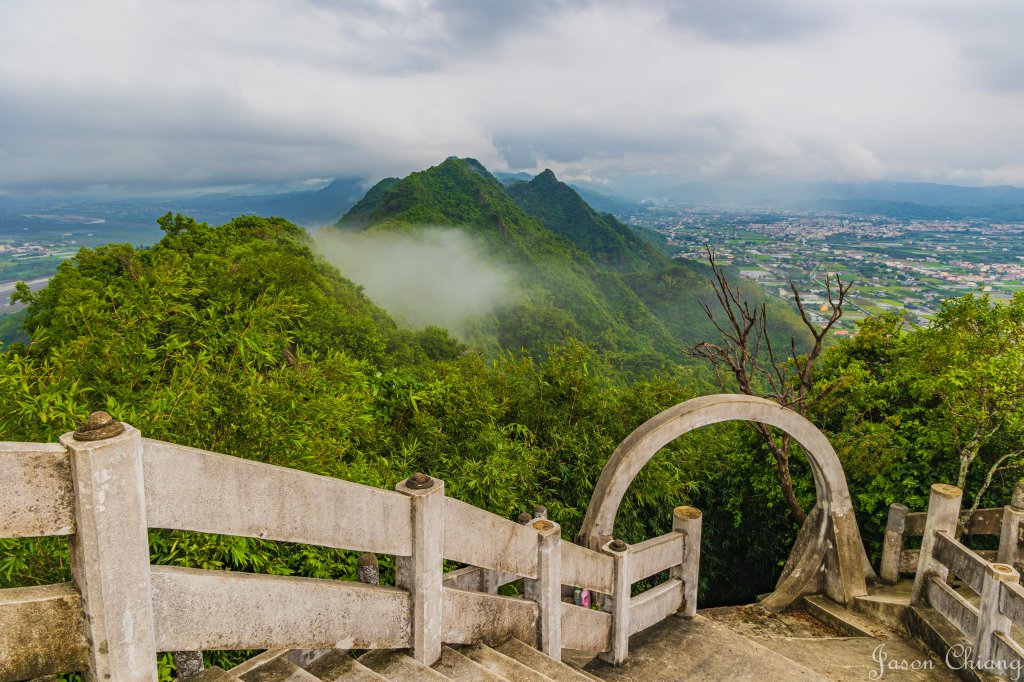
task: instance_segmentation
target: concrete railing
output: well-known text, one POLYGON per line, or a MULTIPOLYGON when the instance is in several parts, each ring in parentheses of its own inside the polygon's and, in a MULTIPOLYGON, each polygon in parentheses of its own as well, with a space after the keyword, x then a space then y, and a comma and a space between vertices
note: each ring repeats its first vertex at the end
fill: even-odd
POLYGON ((1024 649, 1011 635, 1012 625, 1024 626, 1024 590, 1019 583, 1021 575, 1009 564, 990 562, 955 539, 962 495, 960 488, 936 483, 932 488, 922 536, 922 543, 911 599, 911 604, 926 604, 931 606, 966 638, 966 645, 950 655, 965 657, 960 663, 964 667, 995 672, 1019 671, 1024 663, 1024 649), (974 595, 964 594, 951 586, 955 578, 974 595))
MULTIPOLYGON (((1010 504, 1005 506, 960 513, 957 536, 999 536, 998 550, 974 550, 983 558, 1013 565, 1020 563, 1024 557, 1024 481, 1016 485, 1010 504)), ((910 513, 905 505, 896 503, 890 506, 881 559, 879 574, 880 579, 887 584, 896 584, 901 574, 914 574, 919 560, 919 550, 904 548, 907 538, 923 537, 927 512, 910 513)))
POLYGON ((62 436, 59 444, 0 443, 0 538, 68 536, 71 553, 72 583, 0 590, 0 682, 85 670, 87 679, 156 680, 156 653, 229 649, 352 649, 407 648, 421 663, 434 664, 444 643, 494 642, 514 636, 559 659, 563 647, 596 652, 616 664, 626 660, 629 636, 676 612, 695 614, 701 526, 701 512, 688 506, 675 509, 672 533, 631 546, 612 540, 598 552, 560 540, 559 524, 542 517, 521 525, 444 495, 444 482, 417 473, 390 491, 144 438, 134 428, 95 414, 85 428, 62 436), (397 569, 395 586, 150 565, 147 533, 150 528, 187 530, 393 555, 397 569), (596 591, 601 610, 593 610, 561 601, 564 585, 596 591), (669 579, 633 598, 632 584, 667 570, 669 579), (522 579, 524 598, 497 595, 498 585, 522 579), (468 565, 444 575, 444 559, 468 565))

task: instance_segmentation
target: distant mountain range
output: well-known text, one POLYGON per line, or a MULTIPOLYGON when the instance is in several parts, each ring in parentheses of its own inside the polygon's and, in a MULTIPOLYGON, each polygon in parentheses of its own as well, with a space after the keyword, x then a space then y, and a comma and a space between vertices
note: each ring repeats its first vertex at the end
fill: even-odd
MULTIPOLYGON (((1024 221, 1024 188, 1011 186, 974 187, 931 183, 884 181, 852 183, 836 182, 681 182, 668 176, 610 176, 604 184, 578 180, 568 184, 596 212, 623 215, 636 211, 644 204, 656 203, 715 208, 812 210, 923 219, 976 219, 992 221, 1024 221)), ((144 204, 147 211, 172 210, 210 222, 225 221, 240 214, 277 215, 309 228, 332 224, 361 199, 370 183, 365 178, 339 177, 316 190, 213 192, 197 196, 169 198, 153 197, 106 199, 83 197, 49 198, 16 197, 0 193, 0 212, 11 213, 58 206, 67 210, 114 206, 134 211, 144 204)), ((533 175, 523 172, 499 173, 490 176, 506 187, 533 180, 533 175)))
POLYGON ((927 183, 884 181, 853 183, 825 182, 755 182, 743 184, 731 183, 697 182, 667 183, 655 176, 643 177, 631 176, 627 178, 612 178, 607 186, 579 182, 579 189, 608 197, 620 202, 661 202, 691 206, 819 210, 925 219, 941 219, 1024 220, 1024 188, 1011 186, 977 187, 927 183))
POLYGON ((366 189, 366 182, 359 178, 339 178, 331 181, 327 186, 315 191, 296 191, 270 194, 252 195, 229 193, 208 194, 186 199, 165 200, 157 203, 167 206, 171 210, 211 222, 244 214, 251 214, 283 217, 297 224, 309 227, 333 224, 353 205, 362 197, 366 189))

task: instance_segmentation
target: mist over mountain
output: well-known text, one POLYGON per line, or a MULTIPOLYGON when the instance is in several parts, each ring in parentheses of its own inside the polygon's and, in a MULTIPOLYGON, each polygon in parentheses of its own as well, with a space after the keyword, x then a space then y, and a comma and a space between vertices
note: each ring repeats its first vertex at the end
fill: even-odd
POLYGON ((479 319, 499 312, 515 303, 521 293, 509 268, 489 258, 481 244, 468 232, 449 227, 425 227, 416 231, 386 230, 347 232, 335 230, 319 230, 314 237, 320 252, 345 275, 362 286, 369 297, 386 310, 401 324, 415 328, 439 325, 465 340, 473 339, 479 319))

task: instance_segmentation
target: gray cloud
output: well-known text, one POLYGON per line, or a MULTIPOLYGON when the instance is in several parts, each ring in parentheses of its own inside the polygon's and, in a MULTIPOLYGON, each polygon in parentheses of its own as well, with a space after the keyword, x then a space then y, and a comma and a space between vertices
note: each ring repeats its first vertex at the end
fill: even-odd
POLYGON ((829 9, 827 4, 810 0, 776 0, 770 3, 759 0, 716 0, 712 2, 703 2, 699 0, 674 0, 667 3, 667 15, 673 23, 685 30, 693 30, 717 40, 746 42, 751 41, 784 41, 802 38, 831 28, 837 20, 836 12, 829 9))
POLYGON ((282 182, 311 177, 400 175, 453 154, 474 156, 495 169, 553 169, 564 176, 599 179, 619 174, 664 174, 691 179, 756 177, 822 179, 888 177, 1024 184, 1024 44, 1016 36, 1024 11, 1014 0, 866 0, 856 3, 739 0, 618 3, 608 1, 520 2, 458 0, 358 2, 259 0, 239 7, 228 3, 40 0, 13 0, 0 5, 0 191, 83 186, 178 187, 245 182, 282 182))

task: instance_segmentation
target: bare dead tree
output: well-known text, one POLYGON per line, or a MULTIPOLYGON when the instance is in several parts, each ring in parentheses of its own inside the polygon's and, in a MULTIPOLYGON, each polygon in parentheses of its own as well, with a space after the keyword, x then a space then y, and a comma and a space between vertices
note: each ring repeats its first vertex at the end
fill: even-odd
MULTIPOLYGON (((699 304, 720 335, 721 343, 702 342, 689 349, 692 355, 706 360, 716 369, 724 387, 724 374, 729 373, 734 377, 741 392, 747 395, 767 397, 801 414, 805 413, 825 396, 826 392, 813 393, 813 375, 815 363, 822 352, 825 338, 842 316, 847 294, 853 282, 843 282, 838 275, 826 277, 824 281, 830 314, 824 325, 817 324, 811 317, 794 283, 790 282, 790 288, 802 320, 814 340, 808 352, 799 353, 796 340, 791 337, 788 352, 781 357, 774 348, 768 327, 766 303, 752 305, 728 279, 716 260, 714 251, 707 246, 708 261, 715 277, 711 282, 725 319, 720 319, 705 302, 699 304)), ((790 464, 793 439, 786 433, 778 440, 768 426, 757 423, 752 425, 774 457, 784 498, 798 524, 803 524, 806 515, 794 492, 790 464)))

